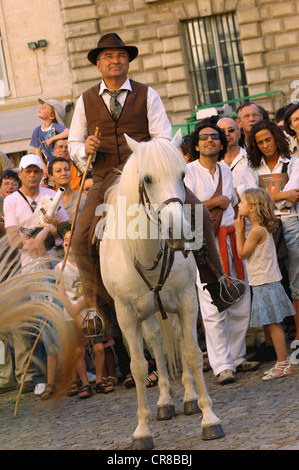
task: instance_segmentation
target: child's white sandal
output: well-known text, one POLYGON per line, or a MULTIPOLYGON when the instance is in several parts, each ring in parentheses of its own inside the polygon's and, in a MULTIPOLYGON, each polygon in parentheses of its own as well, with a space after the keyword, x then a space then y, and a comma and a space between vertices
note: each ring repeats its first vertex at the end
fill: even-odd
POLYGON ((269 370, 267 372, 262 378, 262 380, 266 381, 286 376, 291 374, 293 370, 293 367, 291 363, 290 358, 287 358, 287 360, 279 362, 278 362, 269 370), (279 373, 275 371, 280 371, 279 373))

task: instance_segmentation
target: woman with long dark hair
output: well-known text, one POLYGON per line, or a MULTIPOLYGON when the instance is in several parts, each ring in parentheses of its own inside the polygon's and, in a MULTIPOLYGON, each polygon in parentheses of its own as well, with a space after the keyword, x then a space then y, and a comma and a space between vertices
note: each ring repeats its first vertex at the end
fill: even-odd
POLYGON ((246 188, 262 187, 268 191, 276 207, 275 213, 281 220, 283 232, 288 250, 288 257, 285 261, 288 272, 291 295, 296 313, 295 319, 296 325, 296 335, 295 339, 299 339, 299 221, 298 217, 299 211, 299 158, 294 157, 290 157, 290 152, 288 139, 280 127, 270 121, 260 121, 253 126, 250 132, 248 142, 248 165, 244 173, 245 184, 246 188))

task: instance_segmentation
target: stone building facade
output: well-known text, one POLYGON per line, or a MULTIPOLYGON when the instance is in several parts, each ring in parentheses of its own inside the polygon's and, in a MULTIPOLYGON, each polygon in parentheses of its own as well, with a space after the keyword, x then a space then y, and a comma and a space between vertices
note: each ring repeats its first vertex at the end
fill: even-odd
MULTIPOLYGON (((40 96, 74 102, 81 93, 99 80, 97 68, 88 63, 86 56, 88 51, 95 47, 100 36, 113 31, 119 34, 126 44, 138 45, 139 55, 130 65, 130 76, 151 86, 158 91, 164 103, 171 122, 174 126, 184 124, 198 103, 190 78, 190 66, 183 23, 194 19, 234 13, 238 26, 247 85, 249 95, 263 94, 275 90, 281 90, 283 94, 263 96, 259 103, 267 109, 272 117, 278 107, 294 98, 299 99, 299 65, 299 0, 114 0, 50 0, 26 2, 15 0, 14 4, 9 0, 1 0, 0 21, 1 34, 11 95, 5 98, 1 108, 4 112, 32 107, 40 96), (39 38, 48 40, 48 45, 44 50, 30 51, 26 43, 39 38), (22 14, 14 15, 18 7, 22 8, 22 14)), ((0 138, 0 150, 14 147, 3 145, 0 138)))

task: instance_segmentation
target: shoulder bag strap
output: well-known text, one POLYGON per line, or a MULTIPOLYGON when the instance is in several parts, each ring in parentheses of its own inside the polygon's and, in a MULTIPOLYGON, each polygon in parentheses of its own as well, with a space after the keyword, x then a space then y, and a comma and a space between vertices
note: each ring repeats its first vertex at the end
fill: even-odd
POLYGON ((34 209, 33 208, 26 197, 20 190, 19 188, 18 192, 23 198, 27 203, 29 206, 32 212, 34 213, 34 209))

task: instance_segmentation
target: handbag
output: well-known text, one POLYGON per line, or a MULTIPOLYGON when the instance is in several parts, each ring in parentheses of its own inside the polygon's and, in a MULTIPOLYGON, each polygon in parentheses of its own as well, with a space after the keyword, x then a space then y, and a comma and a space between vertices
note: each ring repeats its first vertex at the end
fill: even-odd
MULTIPOLYGON (((211 216, 213 225, 214 231, 216 237, 219 229, 223 214, 223 209, 219 208, 220 207, 215 207, 209 211, 211 216)), ((221 195, 222 193, 222 176, 221 169, 219 164, 217 164, 217 165, 219 169, 219 179, 217 187, 215 192, 211 198, 217 197, 221 195)))

